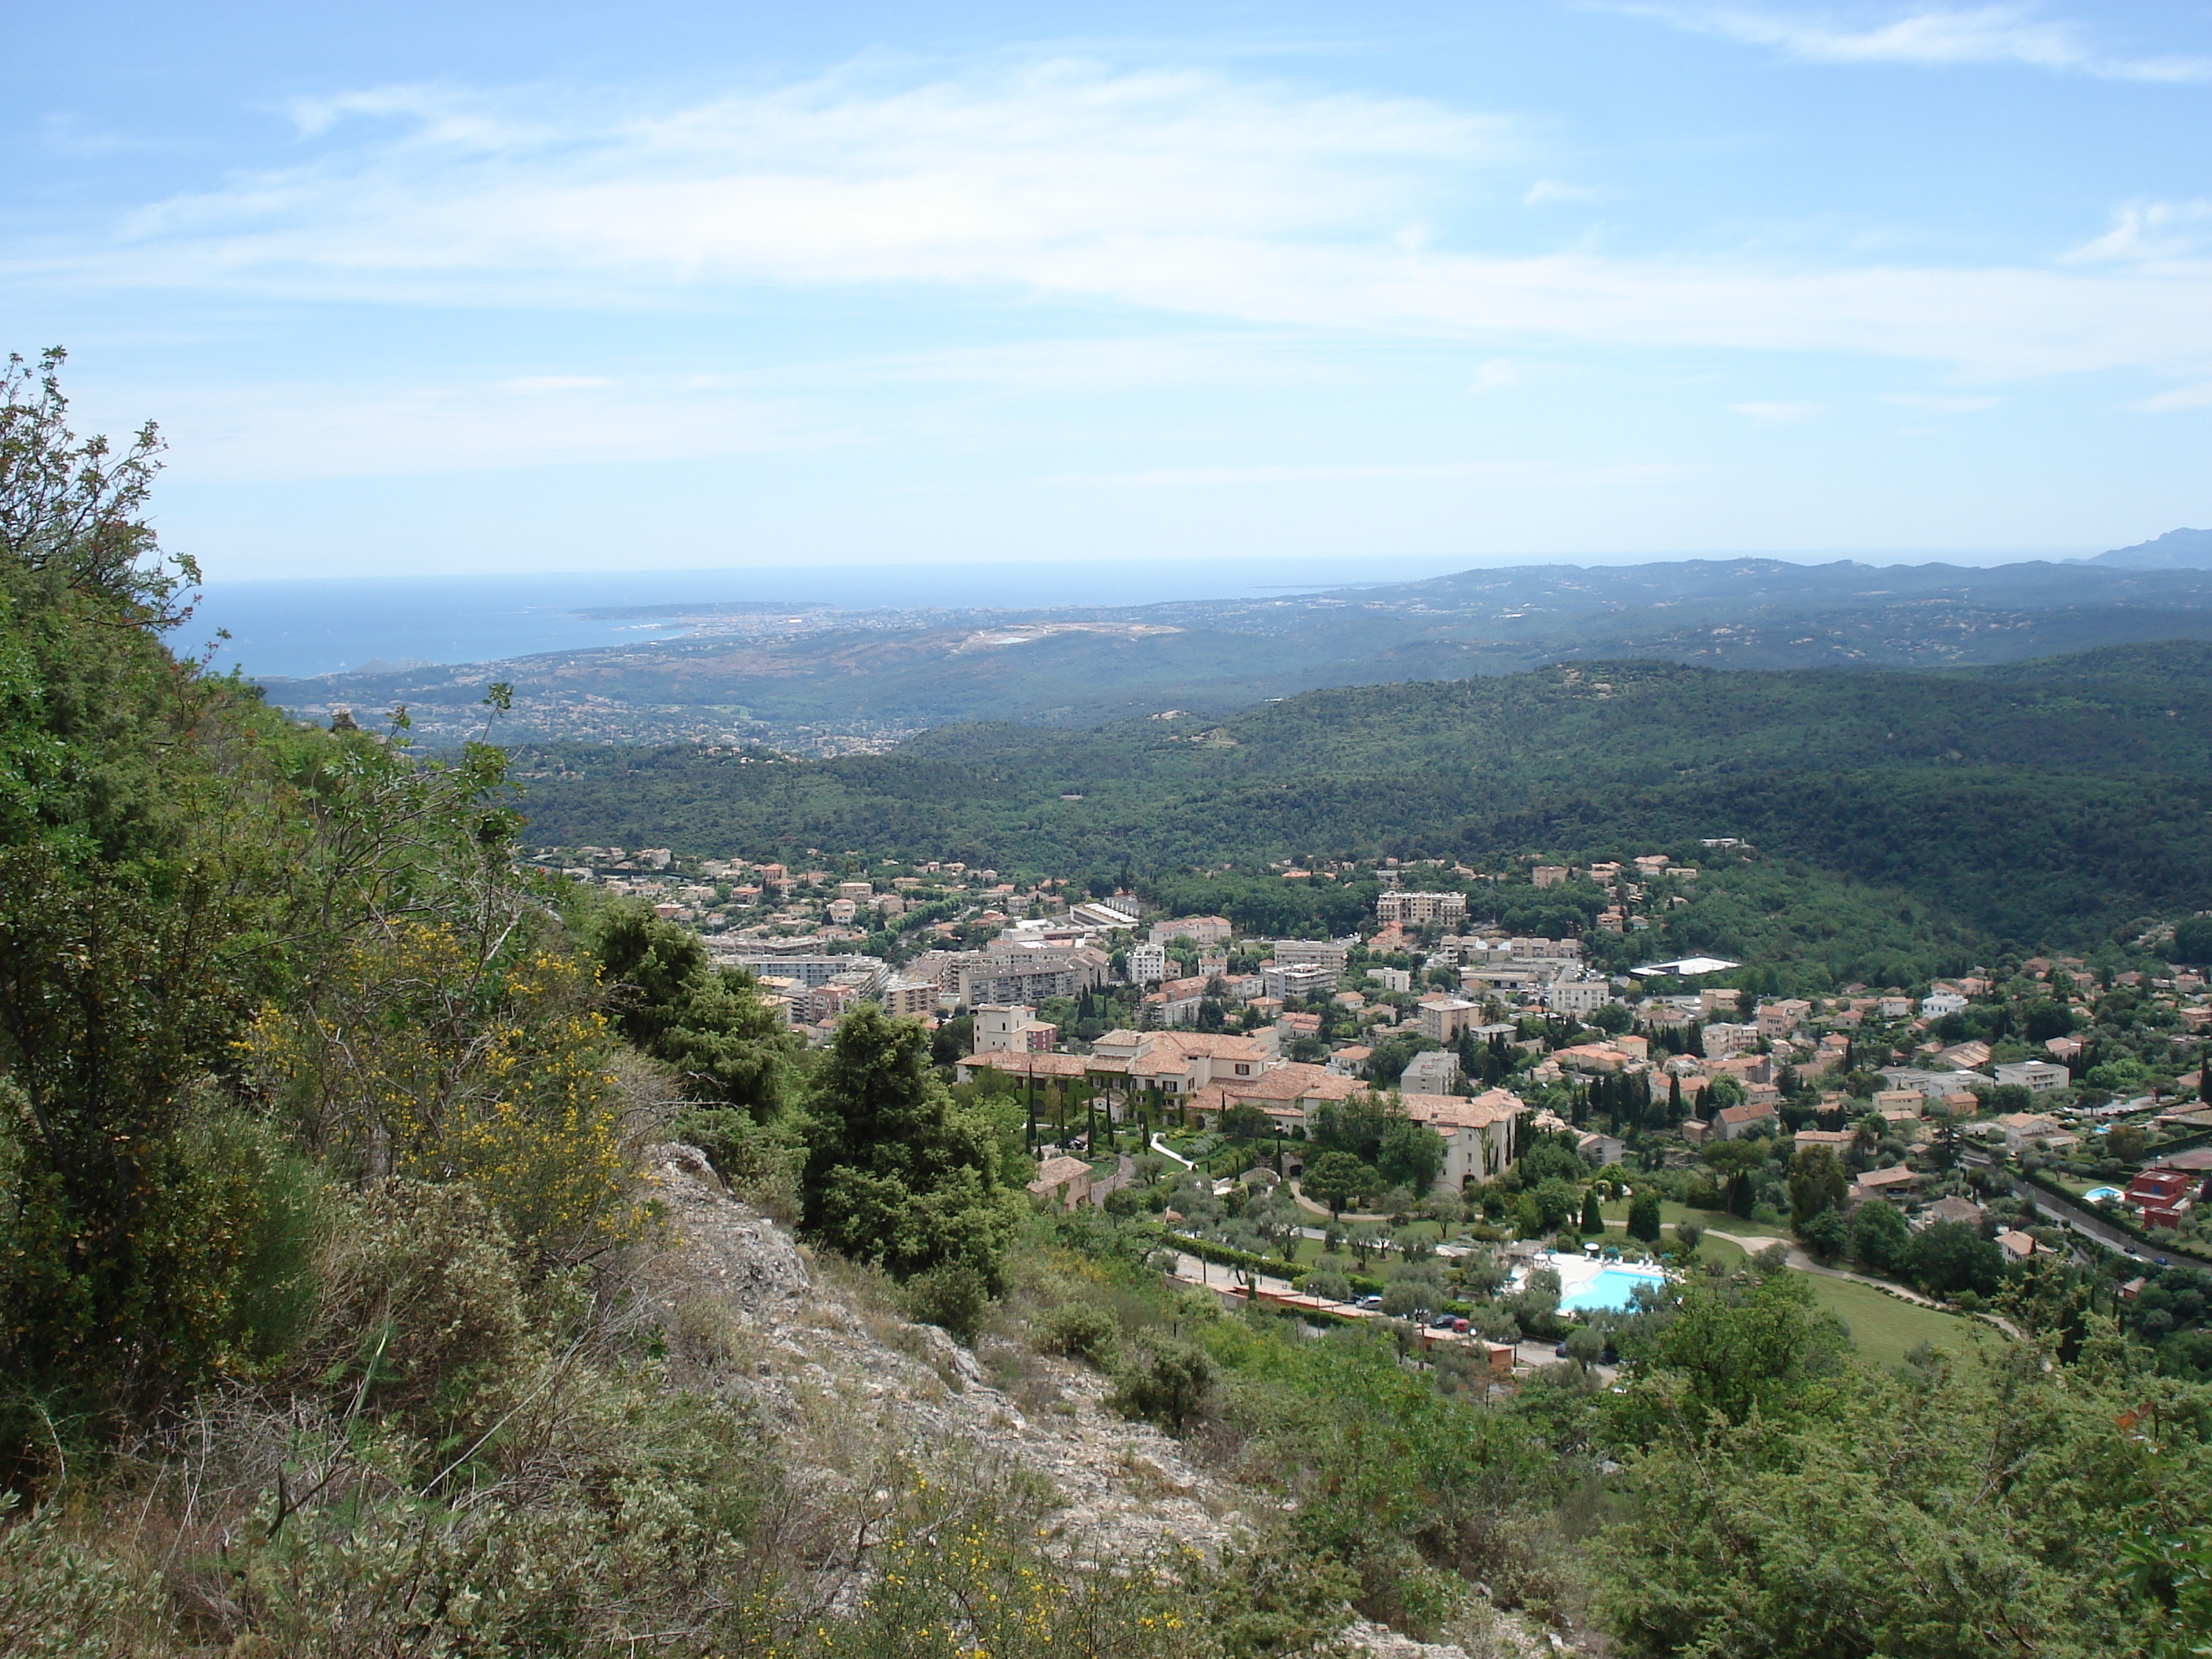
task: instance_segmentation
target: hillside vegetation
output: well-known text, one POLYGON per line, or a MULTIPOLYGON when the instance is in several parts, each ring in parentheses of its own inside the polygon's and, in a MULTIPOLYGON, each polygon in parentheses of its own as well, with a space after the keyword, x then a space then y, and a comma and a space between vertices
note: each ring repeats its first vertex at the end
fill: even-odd
MULTIPOLYGON (((2085 1659, 2212 1635, 2212 1389, 2170 1376, 2057 1264, 2010 1279, 1996 1303, 2021 1337, 1987 1353, 1915 1347, 1898 1369, 1870 1370, 1778 1252, 1716 1273, 1679 1249, 1672 1287, 1501 1385, 1482 1346, 1428 1351, 1405 1320, 1307 1325, 1168 1276, 1168 1225, 1246 1198, 1153 1166, 1099 1210, 1054 1214, 1022 1190, 1036 1170, 1014 1098, 941 1075, 923 1027, 864 1004, 811 1053, 686 929, 631 902, 600 906, 520 867, 507 756, 484 741, 431 761, 397 738, 299 725, 164 649, 191 569, 163 560, 145 520, 159 442, 150 428, 121 454, 69 432, 56 357, 0 379, 0 1656, 40 1659, 634 1659, 643 1654, 769 1659, 1324 1659, 1407 1650, 1383 1626, 1492 1659, 1543 1650, 1537 1635, 1628 1656, 1903 1654, 2085 1659)), ((1522 1207, 1573 1198, 1586 1170, 1569 1141, 1540 1135, 1502 1177, 1522 1207)), ((1435 1307, 1443 1270, 1407 1242, 1385 1302, 1435 1307)), ((1557 1333, 1559 1285, 1533 1277, 1496 1316, 1557 1333)), ((1401 1139, 1373 1100, 1338 1126, 1401 1139)), ((1734 902, 1762 909, 1766 869, 1744 866, 1734 902)))
POLYGON ((551 842, 678 843, 694 852, 760 856, 812 845, 1042 870, 1141 872, 1315 853, 1462 858, 1738 836, 1765 851, 1937 903, 1988 935, 2051 944, 2087 941, 2131 919, 2200 904, 2212 878, 2212 647, 2174 642, 1940 674, 1830 671, 1735 672, 1650 662, 1567 665, 1502 678, 1314 691, 1218 720, 1145 719, 1073 733, 1006 725, 944 727, 882 756, 805 763, 754 751, 557 746, 527 752, 529 834, 551 842))

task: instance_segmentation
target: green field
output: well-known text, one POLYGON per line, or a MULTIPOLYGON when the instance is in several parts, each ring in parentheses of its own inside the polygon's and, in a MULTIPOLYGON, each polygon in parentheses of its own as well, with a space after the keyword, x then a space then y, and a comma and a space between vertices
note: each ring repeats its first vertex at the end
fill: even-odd
POLYGON ((1867 1285, 1818 1275, 1810 1275, 1815 1296, 1821 1305, 1836 1314, 1850 1328, 1856 1352, 1869 1364, 1887 1366, 1901 1363, 1907 1352, 1923 1341, 1957 1351, 1985 1337, 2002 1340, 1993 1328, 1967 1316, 1942 1313, 1900 1300, 1867 1285))

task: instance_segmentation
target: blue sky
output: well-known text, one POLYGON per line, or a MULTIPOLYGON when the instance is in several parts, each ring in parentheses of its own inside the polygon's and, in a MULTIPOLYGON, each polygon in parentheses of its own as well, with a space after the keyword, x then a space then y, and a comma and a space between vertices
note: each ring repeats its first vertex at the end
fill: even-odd
POLYGON ((15 93, 0 115, 0 344, 24 353, 65 343, 82 425, 160 421, 173 446, 161 499, 165 538, 222 577, 1095 558, 1492 562, 1714 550, 2095 550, 2212 520, 2212 15, 2207 5, 1556 4, 1158 6, 730 4, 33 7, 3 0, 15 93))

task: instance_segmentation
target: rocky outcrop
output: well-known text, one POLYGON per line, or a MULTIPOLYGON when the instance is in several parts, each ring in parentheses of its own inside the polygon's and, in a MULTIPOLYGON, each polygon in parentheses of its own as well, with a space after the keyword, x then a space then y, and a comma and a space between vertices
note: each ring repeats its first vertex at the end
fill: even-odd
POLYGON ((685 1381, 749 1400, 781 1428, 787 1444, 819 1459, 818 1471, 859 1477, 866 1461, 904 1455, 921 1464, 957 1449, 984 1468, 1018 1469, 1050 1482, 1060 1499, 1053 1516, 1079 1559, 1102 1538, 1121 1556, 1161 1541, 1217 1551, 1246 1524, 1243 1494, 1190 1465, 1177 1442, 1149 1425, 1128 1423, 1104 1405, 1109 1382, 1092 1369, 986 1337, 974 1353, 938 1328, 890 1317, 865 1298, 842 1294, 834 1275, 816 1273, 805 1250, 768 1218, 728 1194, 697 1149, 672 1144, 650 1149, 648 1173, 667 1215, 659 1238, 636 1252, 628 1269, 636 1313, 656 1326, 685 1381))
MULTIPOLYGON (((1058 1539, 1074 1561, 1124 1560, 1156 1545, 1189 1547, 1211 1555, 1251 1529, 1248 1505, 1263 1500, 1189 1462, 1181 1443, 1148 1425, 1126 1421, 1105 1405, 1109 1381, 1091 1367, 1036 1353, 1023 1344, 985 1335, 972 1353, 937 1328, 915 1325, 883 1313, 880 1295, 850 1293, 839 1282, 852 1268, 820 1264, 771 1220, 730 1195, 696 1148, 665 1144, 649 1151, 648 1175, 666 1216, 658 1237, 634 1252, 625 1268, 633 1316, 655 1328, 678 1381, 745 1402, 775 1425, 802 1482, 826 1487, 872 1486, 890 1460, 905 1459, 920 1468, 967 1459, 980 1475, 1048 1481, 1058 1539)), ((1416 1644, 1377 1626, 1355 1626, 1346 1645, 1394 1659, 1531 1659, 1547 1650, 1516 1623, 1499 1619, 1490 1639, 1468 1649, 1416 1644)))

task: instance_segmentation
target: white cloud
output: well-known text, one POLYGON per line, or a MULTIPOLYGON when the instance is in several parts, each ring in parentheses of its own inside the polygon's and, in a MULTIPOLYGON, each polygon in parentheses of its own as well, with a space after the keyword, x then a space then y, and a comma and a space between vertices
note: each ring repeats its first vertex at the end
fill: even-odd
POLYGON ((1521 384, 1526 378, 1526 373, 1521 365, 1504 359, 1493 359, 1480 365, 1469 388, 1472 392, 1480 393, 1521 384))
POLYGON ((1607 8, 1663 21, 1678 27, 1782 50, 1806 60, 1844 64, 1903 64, 1930 66, 2005 63, 2106 78, 2153 82, 2193 82, 2212 79, 2212 59, 2182 55, 2130 56, 2100 51, 2076 23, 2014 4, 1911 9, 1878 24, 1856 27, 1761 9, 1711 5, 1626 4, 1607 8))
POLYGON ((0 253, 0 277, 72 291, 99 285, 390 303, 726 308, 766 287, 933 285, 1170 313, 1313 337, 1367 334, 1448 341, 1571 340, 1605 345, 1856 354, 1936 363, 1989 379, 2126 368, 2182 380, 2212 372, 2212 264, 2108 255, 2056 268, 1818 264, 1739 252, 1610 257, 1592 250, 1496 256, 1463 208, 1468 175, 1516 163, 1522 146, 1510 123, 1420 100, 1329 93, 1182 70, 1124 72, 1059 59, 910 85, 852 73, 674 108, 614 108, 583 96, 397 88, 325 100, 297 112, 319 159, 145 207, 104 242, 0 253), (1450 246, 1402 232, 1431 224, 1472 225, 1450 246))
POLYGON ((2103 235, 2066 254, 2067 263, 2081 264, 2126 262, 2156 263, 2202 259, 2212 247, 2212 201, 2201 198, 2185 202, 2150 201, 2127 204, 2115 212, 2112 228, 2103 235))
POLYGON ((1881 402, 1920 414, 1936 416, 1952 416, 1984 410, 1996 406, 1999 399, 1984 396, 1904 392, 1882 395, 1881 402))
POLYGON ((701 458, 819 445, 837 440, 819 423, 772 401, 726 391, 688 391, 672 383, 617 381, 576 376, 542 376, 499 381, 408 386, 283 385, 222 389, 184 385, 157 393, 178 471, 196 479, 365 477, 452 473, 485 468, 701 458))
POLYGON ((1788 402, 1752 401, 1728 405, 1729 410, 1760 424, 1785 424, 1800 422, 1815 418, 1826 412, 1825 406, 1816 402, 1803 401, 1788 402))

